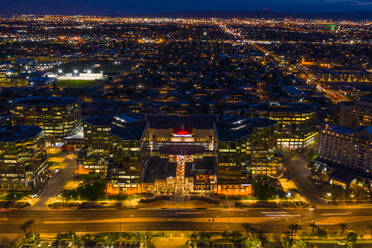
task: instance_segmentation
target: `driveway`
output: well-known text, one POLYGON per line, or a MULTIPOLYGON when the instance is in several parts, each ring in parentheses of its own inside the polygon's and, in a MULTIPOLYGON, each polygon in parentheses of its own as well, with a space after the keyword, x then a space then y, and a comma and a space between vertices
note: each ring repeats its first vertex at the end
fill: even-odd
POLYGON ((308 163, 307 159, 303 156, 296 154, 297 155, 289 154, 285 154, 285 164, 289 174, 293 177, 293 179, 297 186, 301 194, 306 197, 309 202, 314 205, 323 205, 328 203, 321 198, 320 198, 315 187, 308 177, 311 175, 310 171, 306 167, 308 163))
POLYGON ((59 163, 59 167, 63 169, 54 176, 48 180, 44 187, 42 192, 40 195, 39 199, 35 204, 35 205, 30 208, 35 209, 44 209, 48 208, 47 203, 48 205, 48 200, 54 197, 63 190, 67 182, 73 179, 75 174, 76 164, 75 156, 76 155, 64 152, 58 151, 51 154, 53 155, 48 155, 48 161, 56 161, 59 163))

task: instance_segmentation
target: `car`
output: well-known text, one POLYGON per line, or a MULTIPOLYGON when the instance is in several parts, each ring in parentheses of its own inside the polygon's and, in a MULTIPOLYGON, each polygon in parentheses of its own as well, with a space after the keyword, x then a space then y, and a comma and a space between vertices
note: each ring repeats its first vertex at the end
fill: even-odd
POLYGON ((307 210, 312 211, 316 210, 315 209, 314 207, 311 207, 307 210))

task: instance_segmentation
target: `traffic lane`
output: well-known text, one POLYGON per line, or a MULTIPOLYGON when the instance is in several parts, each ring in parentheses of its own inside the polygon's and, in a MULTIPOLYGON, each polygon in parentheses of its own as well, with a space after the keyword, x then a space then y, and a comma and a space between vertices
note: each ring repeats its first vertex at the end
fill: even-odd
MULTIPOLYGON (((168 221, 166 222, 134 222, 130 223, 126 222, 94 223, 64 223, 52 224, 36 223, 32 226, 34 231, 43 234, 54 234, 64 232, 73 231, 78 233, 83 232, 87 233, 110 232, 124 232, 147 231, 207 231, 211 232, 228 230, 229 231, 239 230, 240 231, 244 231, 244 226, 240 223, 225 222, 217 223, 180 222, 176 221, 168 221)), ((279 223, 259 223, 253 224, 254 227, 267 233, 280 234, 288 229, 288 226, 292 224, 299 224, 294 220, 289 220, 287 221, 282 221, 279 223)), ((348 224, 348 228, 359 233, 369 233, 370 229, 368 226, 370 222, 359 222, 361 223, 348 224)), ((0 224, 0 228, 2 235, 20 233, 22 232, 18 225, 7 225, 6 228, 0 224)), ((339 228, 339 225, 318 225, 322 228, 327 229, 332 229, 339 228)), ((302 224, 304 225, 299 225, 302 230, 309 228, 309 224, 302 224)))
POLYGON ((350 216, 354 215, 361 216, 371 216, 372 212, 371 209, 322 209, 311 211, 304 209, 239 209, 239 211, 229 210, 190 210, 192 209, 183 210, 106 210, 98 209, 96 210, 16 210, 0 212, 0 218, 5 218, 17 220, 18 219, 62 219, 66 220, 79 218, 80 219, 102 219, 114 216, 127 217, 168 217, 198 217, 202 216, 207 217, 217 217, 221 216, 240 217, 249 216, 256 217, 265 216, 288 215, 300 215, 304 217, 310 217, 317 216, 315 217, 328 216, 350 216))

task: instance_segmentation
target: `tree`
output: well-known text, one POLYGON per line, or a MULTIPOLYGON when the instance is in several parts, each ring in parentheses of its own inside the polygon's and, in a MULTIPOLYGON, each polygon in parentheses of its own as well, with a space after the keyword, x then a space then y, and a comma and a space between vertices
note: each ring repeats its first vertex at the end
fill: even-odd
POLYGON ((265 244, 268 242, 267 238, 264 234, 263 231, 259 231, 258 234, 258 239, 260 240, 262 248, 264 248, 265 244))
POLYGON ((243 244, 243 247, 248 248, 256 248, 263 247, 259 239, 255 238, 252 239, 248 238, 244 240, 242 244, 243 244))
POLYGON ((345 223, 340 223, 341 233, 342 237, 344 234, 344 232, 347 226, 345 223))
POLYGON ((232 240, 235 242, 237 242, 237 241, 241 240, 241 239, 243 235, 238 231, 233 231, 231 235, 232 240))
POLYGON ((349 247, 352 248, 353 248, 357 240, 357 234, 354 232, 349 232, 347 235, 346 240, 348 244, 349 247))
POLYGON ((20 226, 20 229, 24 231, 25 235, 26 236, 28 232, 31 232, 32 234, 32 225, 34 224, 34 220, 29 220, 27 221, 23 224, 20 226))
POLYGON ((313 223, 311 224, 310 225, 312 229, 312 234, 314 237, 315 233, 315 229, 317 229, 317 224, 316 226, 315 222, 311 222, 313 223))
POLYGON ((248 233, 252 228, 252 227, 249 223, 245 223, 243 224, 242 224, 245 230, 246 238, 248 238, 248 233))
POLYGON ((295 240, 293 247, 294 248, 306 248, 307 246, 307 244, 304 240, 300 239, 299 240, 295 240))
POLYGON ((326 238, 327 236, 327 235, 326 231, 323 230, 318 228, 317 234, 318 238, 323 239, 321 238, 326 238))

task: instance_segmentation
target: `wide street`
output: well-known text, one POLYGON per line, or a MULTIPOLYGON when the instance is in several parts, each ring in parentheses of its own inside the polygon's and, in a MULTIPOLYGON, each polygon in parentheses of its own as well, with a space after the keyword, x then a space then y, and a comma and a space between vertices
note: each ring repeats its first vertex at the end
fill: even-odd
POLYGON ((259 229, 277 236, 287 229, 289 224, 297 224, 304 229, 314 222, 320 227, 339 229, 339 223, 345 223, 350 229, 362 234, 369 235, 371 231, 370 224, 372 220, 371 209, 348 208, 340 209, 318 209, 313 211, 306 209, 222 209, 135 209, 121 210, 111 209, 69 210, 9 210, 0 212, 0 233, 4 236, 12 236, 21 234, 20 225, 29 220, 34 220, 33 230, 43 235, 50 235, 71 230, 75 232, 111 232, 167 230, 174 231, 212 231, 237 230, 244 231, 242 224, 249 223, 259 229))

